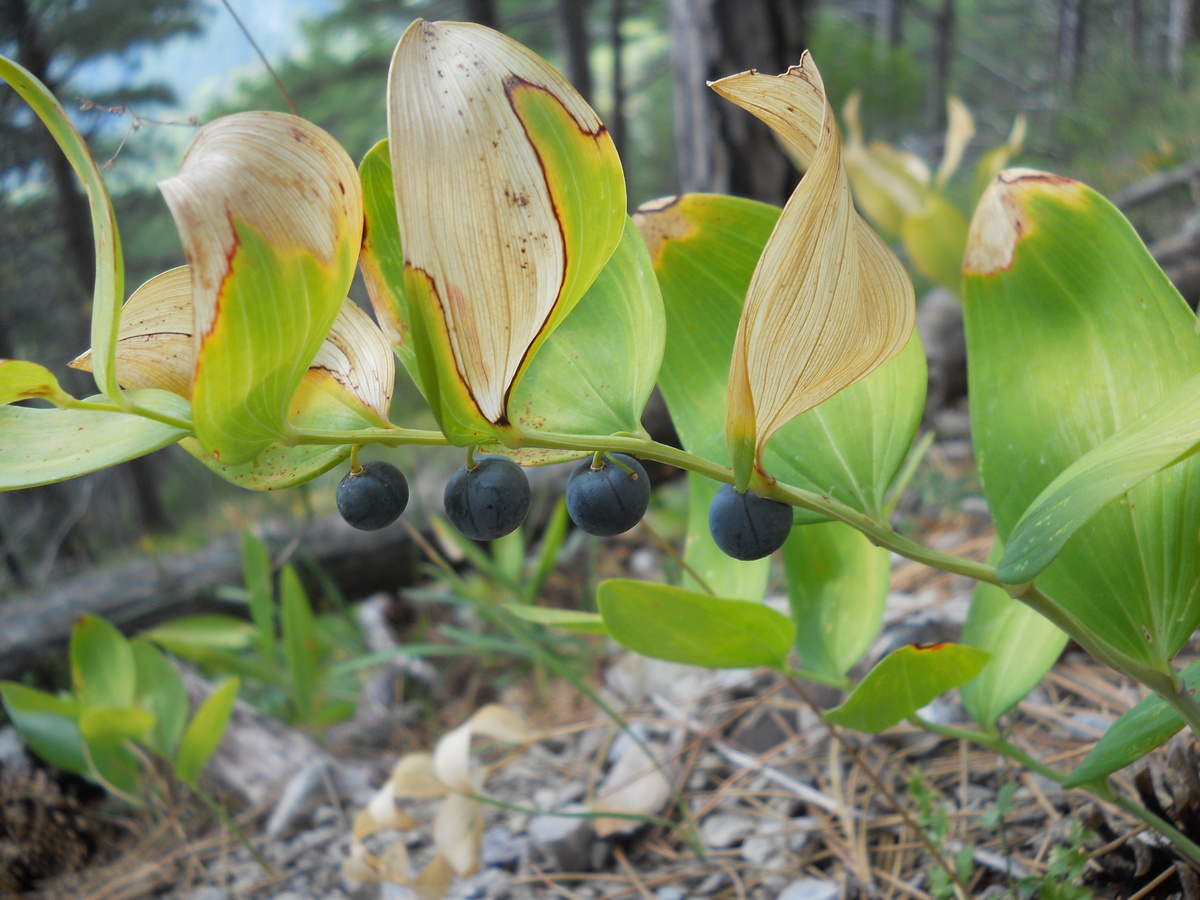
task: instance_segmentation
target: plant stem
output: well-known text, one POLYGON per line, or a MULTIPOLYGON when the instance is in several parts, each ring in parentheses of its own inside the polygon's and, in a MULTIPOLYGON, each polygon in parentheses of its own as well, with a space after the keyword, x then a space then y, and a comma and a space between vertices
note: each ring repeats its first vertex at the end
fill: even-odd
MULTIPOLYGON (((1068 774, 1044 764, 999 735, 942 725, 925 720, 918 715, 912 715, 909 721, 923 729, 949 738, 966 741, 988 748, 1009 758, 1061 785, 1068 774)), ((1107 781, 1101 785, 1081 785, 1076 788, 1092 794, 1101 800, 1115 805, 1146 824, 1169 840, 1178 852, 1194 864, 1200 865, 1200 846, 1168 822, 1141 806, 1117 793, 1107 781)))

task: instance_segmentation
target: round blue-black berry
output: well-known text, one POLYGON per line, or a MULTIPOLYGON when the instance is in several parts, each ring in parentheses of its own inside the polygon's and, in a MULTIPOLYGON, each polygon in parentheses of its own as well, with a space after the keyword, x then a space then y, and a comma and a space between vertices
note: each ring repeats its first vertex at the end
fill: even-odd
POLYGON ((403 512, 409 500, 409 487, 403 474, 393 465, 384 461, 374 460, 364 464, 358 472, 351 471, 339 483, 336 494, 336 502, 340 513, 347 523, 360 530, 378 530, 394 522, 403 512))
POLYGON ((497 539, 514 531, 524 520, 530 508, 531 492, 527 477, 519 465, 504 457, 477 457, 474 468, 460 467, 447 484, 444 495, 445 513, 451 524, 466 537, 482 541, 497 539))
POLYGON ((758 496, 752 492, 738 493, 732 485, 724 484, 719 489, 709 509, 709 524, 712 537, 722 551, 733 558, 746 561, 764 558, 781 547, 789 535, 793 522, 793 511, 791 505, 758 496))
POLYGON ((592 457, 581 461, 573 471, 566 488, 566 506, 571 519, 583 531, 596 536, 613 536, 632 529, 643 517, 649 502, 651 487, 645 470, 638 460, 626 454, 612 454, 613 458, 618 460, 633 471, 627 471, 606 456, 602 456, 600 468, 593 468, 592 457))

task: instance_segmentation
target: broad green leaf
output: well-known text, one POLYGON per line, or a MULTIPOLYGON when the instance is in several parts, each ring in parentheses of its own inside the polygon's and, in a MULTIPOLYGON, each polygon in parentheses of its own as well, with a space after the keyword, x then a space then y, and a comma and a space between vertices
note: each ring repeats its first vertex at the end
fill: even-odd
MULTIPOLYGON (((1035 499, 1067 467, 1132 422, 1200 371, 1200 341, 1194 316, 1119 211, 1092 190, 1067 178, 1016 168, 1004 171, 983 196, 974 218, 964 268, 964 299, 974 442, 985 493, 1001 539, 1008 541, 1016 524, 1035 499)), ((1086 648, 1106 662, 1144 679, 1174 678, 1169 661, 1200 623, 1200 459, 1194 458, 1150 477, 1129 491, 1126 502, 1109 504, 1078 530, 1038 579, 1038 586, 1056 602, 1046 613, 1086 648)))
POLYGON ((0 359, 0 406, 31 399, 42 399, 61 407, 70 403, 73 398, 62 390, 55 377, 48 369, 35 363, 20 360, 0 359))
MULTIPOLYGON (((164 390, 127 391, 126 397, 138 407, 164 417, 167 422, 115 411, 76 409, 38 409, 10 406, 0 407, 0 490, 24 488, 65 480, 141 456, 170 445, 189 434, 189 405, 183 398, 164 390)), ((107 397, 98 396, 87 399, 88 403, 107 403, 107 397)))
POLYGON ((78 619, 71 632, 69 654, 72 686, 77 697, 85 706, 132 706, 136 690, 136 665, 132 649, 127 639, 110 623, 94 615, 86 614, 78 619))
POLYGON ((997 577, 1006 583, 1022 583, 1033 579, 1050 564, 1064 544, 1098 511, 1152 475, 1200 452, 1200 374, 1188 380, 1141 416, 1074 462, 1049 484, 1017 522, 1009 541, 1009 548, 997 569, 997 577))
POLYGON ((394 53, 388 87, 389 148, 405 263, 405 288, 422 387, 443 431, 456 443, 475 443, 480 435, 501 434, 510 426, 509 397, 544 340, 560 325, 602 269, 620 240, 625 218, 625 183, 612 141, 596 116, 568 82, 542 59, 505 36, 479 25, 416 21, 406 31, 394 53))
POLYGON ((80 733, 87 742, 94 747, 109 748, 121 746, 126 741, 140 742, 149 735, 157 722, 153 713, 135 707, 103 706, 91 706, 84 710, 79 719, 80 733))
POLYGON ((842 677, 867 650, 879 631, 886 602, 891 571, 890 556, 887 550, 875 546, 861 533, 839 521, 804 525, 794 529, 782 549, 792 618, 796 628, 796 646, 805 669, 835 677, 842 677))
POLYGON ((314 711, 314 699, 317 682, 317 644, 316 625, 309 599, 295 569, 289 565, 281 569, 280 580, 281 611, 280 615, 282 648, 289 677, 291 698, 303 720, 310 719, 314 711))
POLYGON ((795 636, 795 627, 787 617, 758 602, 715 597, 676 587, 639 581, 614 579, 603 582, 598 589, 598 607, 610 634, 621 645, 645 656, 676 662, 713 668, 767 667, 784 668, 795 636))
POLYGON ((203 452, 226 466, 250 463, 263 449, 288 435, 287 417, 291 400, 343 305, 358 257, 363 219, 361 191, 356 168, 340 146, 319 127, 296 117, 277 113, 255 112, 223 117, 203 127, 189 148, 179 174, 159 184, 179 230, 190 262, 194 319, 193 346, 196 363, 192 397, 196 434, 203 452))
MULTIPOLYGON (((1000 588, 981 581, 976 586, 962 634, 963 642, 989 652, 991 658, 980 674, 961 688, 961 697, 965 708, 975 722, 986 731, 995 731, 997 720, 1025 696, 1044 676, 1060 657, 1068 638, 1056 625, 1000 588)), ((1003 552, 1003 544, 997 541, 989 558, 989 564, 994 564, 1003 552)))
POLYGON ((519 618, 535 623, 588 634, 607 634, 608 630, 600 614, 573 610, 509 603, 502 607, 519 618))
POLYGON ((912 267, 929 280, 948 289, 957 296, 961 291, 961 276, 963 257, 967 240, 968 222, 958 208, 941 194, 930 193, 919 210, 905 217, 900 230, 902 243, 912 267))
MULTIPOLYGON (((720 463, 730 463, 723 439, 726 385, 737 324, 753 269, 779 215, 779 209, 749 200, 713 195, 683 195, 643 206, 634 217, 647 242, 662 289, 667 321, 667 340, 659 384, 685 449, 720 463)), ((879 369, 783 427, 765 451, 766 468, 783 481, 840 501, 882 520, 884 498, 912 443, 923 408, 927 377, 924 354, 915 332, 904 351, 879 369)), ((820 517, 798 509, 796 522, 821 521, 820 517)), ((706 518, 696 520, 703 529, 701 544, 708 540, 706 518)))
POLYGON ((272 578, 272 565, 267 546, 248 529, 244 529, 242 537, 242 555, 243 577, 248 597, 249 610, 257 633, 256 639, 260 653, 264 658, 273 659, 275 655, 276 614, 272 578))
MULTIPOLYGON (((641 415, 658 376, 665 339, 665 319, 659 287, 644 243, 634 224, 628 220, 623 238, 602 272, 564 321, 544 342, 510 397, 508 408, 510 421, 525 431, 599 435, 642 432, 641 415)), ((580 454, 556 454, 563 459, 580 454)))
POLYGON ((212 614, 174 619, 141 633, 143 637, 164 644, 189 644, 197 646, 237 650, 247 648, 254 642, 256 635, 255 625, 242 619, 227 615, 212 614))
POLYGON ((124 271, 120 240, 114 211, 99 168, 84 140, 75 128, 65 110, 48 88, 17 63, 0 56, 0 75, 29 105, 46 126, 71 165, 88 195, 94 241, 96 275, 92 306, 91 345, 96 357, 95 380, 100 392, 118 404, 124 406, 115 371, 114 356, 120 317, 119 305, 124 293, 124 271))
MULTIPOLYGON (((1151 695, 1120 716, 1107 730, 1102 738, 1062 784, 1065 789, 1099 781, 1142 758, 1166 742, 1184 727, 1183 719, 1159 696, 1151 695)), ((1181 673, 1184 688, 1194 694, 1200 689, 1200 661, 1187 666, 1181 673)))
POLYGON ((176 775, 184 783, 194 787, 201 773, 223 738, 236 700, 239 683, 236 678, 227 678, 217 685, 197 710, 183 734, 175 764, 176 775))
POLYGON ((154 726, 144 739, 145 745, 165 759, 173 758, 187 720, 189 702, 187 693, 180 676, 158 649, 141 638, 130 641, 134 654, 137 673, 136 705, 156 717, 154 726))
POLYGON ((69 700, 13 682, 0 682, 0 697, 9 718, 20 733, 27 746, 42 759, 59 768, 80 775, 87 775, 89 770, 83 751, 78 719, 86 707, 77 700, 69 700))
POLYGON ((859 380, 901 351, 913 330, 915 307, 912 284, 898 260, 853 208, 836 122, 818 71, 806 51, 799 64, 777 78, 749 71, 710 83, 715 91, 760 118, 810 163, 765 246, 749 286, 734 345, 729 376, 725 434, 739 491, 751 484, 770 484, 762 454, 767 442, 785 423, 859 380))
POLYGON ((834 724, 870 733, 881 732, 914 714, 942 693, 967 683, 981 671, 988 659, 986 651, 959 644, 939 643, 928 645, 911 645, 899 648, 886 656, 862 679, 843 703, 826 713, 825 719, 834 724))

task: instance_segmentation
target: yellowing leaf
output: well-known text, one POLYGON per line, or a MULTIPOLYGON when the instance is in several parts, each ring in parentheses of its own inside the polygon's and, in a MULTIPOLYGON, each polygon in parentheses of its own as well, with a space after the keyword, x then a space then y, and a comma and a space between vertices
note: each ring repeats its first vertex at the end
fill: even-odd
POLYGON ((62 390, 53 374, 46 368, 38 364, 22 360, 0 359, 0 406, 31 399, 40 399, 49 401, 60 407, 70 403, 72 398, 62 390))
POLYGON ((843 159, 857 205, 867 219, 889 237, 898 236, 904 217, 920 209, 929 190, 931 175, 924 161, 912 154, 879 142, 865 146, 858 113, 861 96, 856 90, 845 102, 842 113, 850 136, 843 150, 843 159))
POLYGON ((739 489, 746 489, 754 469, 762 472, 761 455, 768 440, 782 425, 858 380, 898 353, 910 336, 915 314, 912 284, 897 259, 853 209, 835 121, 816 68, 807 52, 799 64, 777 78, 748 71, 713 83, 714 90, 756 115, 812 163, 786 206, 762 254, 750 284, 735 343, 728 385, 726 437, 739 489))
POLYGON ((205 453, 230 466, 248 462, 274 441, 287 436, 287 406, 343 305, 361 243, 363 208, 357 171, 346 153, 327 133, 300 118, 276 113, 256 112, 224 117, 204 127, 186 153, 179 175, 159 183, 182 238, 191 273, 194 323, 193 412, 197 438, 205 453))
POLYGON ((468 444, 508 428, 507 404, 512 389, 539 346, 570 311, 602 269, 621 237, 625 216, 624 180, 612 141, 596 115, 560 74, 525 47, 480 25, 415 21, 405 33, 394 54, 389 82, 389 144, 405 265, 405 290, 423 388, 444 432, 453 440, 468 444))
POLYGON ((940 192, 959 166, 966 146, 974 135, 975 129, 973 117, 964 103, 956 97, 950 96, 947 101, 948 118, 943 157, 934 180, 934 189, 940 192))

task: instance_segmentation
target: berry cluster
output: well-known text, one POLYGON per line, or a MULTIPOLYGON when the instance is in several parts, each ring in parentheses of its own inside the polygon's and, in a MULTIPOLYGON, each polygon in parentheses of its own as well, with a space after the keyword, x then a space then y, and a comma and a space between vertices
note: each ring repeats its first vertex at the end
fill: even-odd
MULTIPOLYGON (((505 457, 487 456, 472 460, 458 469, 445 486, 444 505, 447 518, 456 529, 473 540, 491 541, 513 532, 524 520, 530 508, 531 489, 523 468, 505 457)), ((645 516, 652 488, 645 469, 637 459, 625 453, 604 454, 581 461, 572 472, 566 487, 567 514, 581 531, 598 536, 613 536, 631 529, 645 516)), ((712 537, 722 551, 739 560, 762 559, 781 547, 790 532, 793 517, 790 505, 757 496, 752 492, 737 493, 731 485, 722 485, 710 507, 709 524, 712 537)), ((408 504, 409 490, 404 476, 393 464, 373 460, 345 475, 337 489, 337 506, 345 521, 362 530, 378 530, 396 521, 408 504)))

